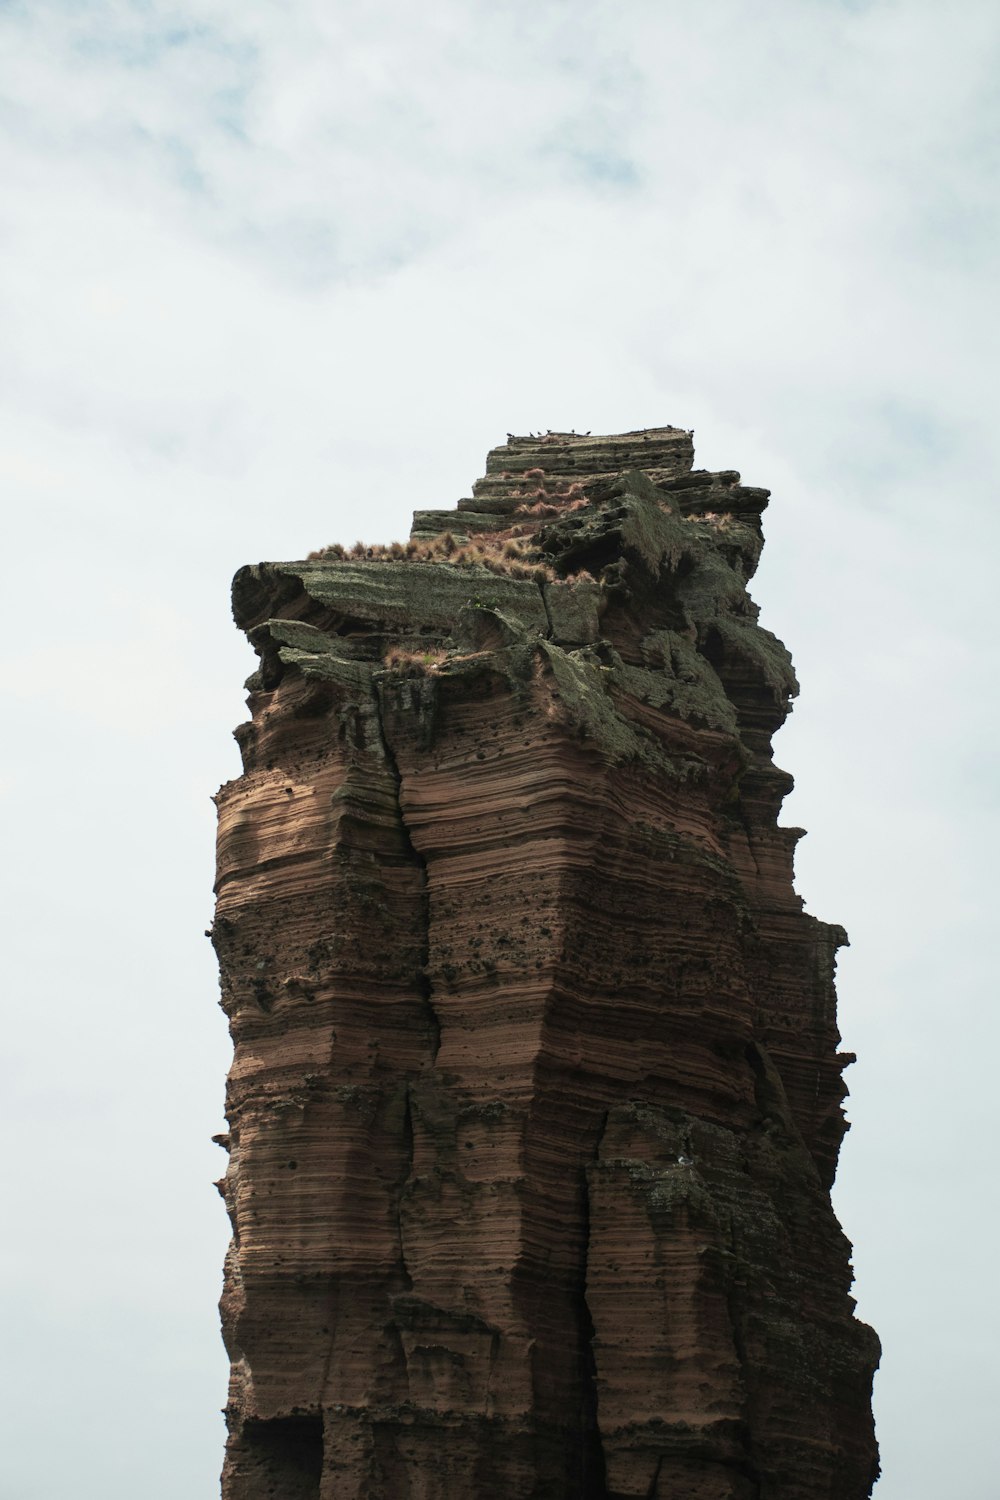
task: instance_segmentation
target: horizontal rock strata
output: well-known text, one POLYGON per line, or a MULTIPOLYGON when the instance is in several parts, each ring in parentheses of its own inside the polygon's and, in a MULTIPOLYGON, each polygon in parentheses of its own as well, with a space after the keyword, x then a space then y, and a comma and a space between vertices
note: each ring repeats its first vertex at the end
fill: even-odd
POLYGON ((668 428, 609 437, 510 438, 458 510, 417 512, 409 544, 327 549, 301 562, 246 567, 234 579, 234 612, 260 657, 239 739, 245 773, 220 791, 216 942, 235 1052, 228 1093, 229 1165, 222 1186, 234 1229, 221 1311, 232 1365, 225 1500, 864 1500, 878 1471, 869 1404, 878 1341, 853 1315, 849 1250, 829 1200, 845 1120, 832 969, 844 933, 805 914, 791 882, 796 830, 776 824, 791 779, 773 765, 770 744, 797 687, 784 645, 760 626, 746 587, 759 558, 766 491, 742 486, 738 473, 694 471, 690 433, 668 428))

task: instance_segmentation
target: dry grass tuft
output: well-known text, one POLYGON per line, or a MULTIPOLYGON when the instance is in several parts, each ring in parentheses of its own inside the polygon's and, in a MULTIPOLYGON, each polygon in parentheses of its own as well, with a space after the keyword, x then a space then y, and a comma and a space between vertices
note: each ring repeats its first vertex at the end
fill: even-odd
POLYGON ((385 667, 405 676, 423 676, 445 661, 447 653, 440 649, 429 651, 408 651, 398 647, 389 648, 384 658, 385 667))
MULTIPOLYGON (((546 497, 519 508, 526 520, 495 531, 477 533, 471 540, 461 542, 451 530, 429 539, 366 545, 359 541, 349 550, 338 543, 310 554, 310 560, 391 561, 426 561, 461 566, 478 566, 494 573, 524 579, 553 579, 557 576, 542 560, 533 539, 539 521, 561 514, 584 503, 581 495, 558 506, 546 497)), ((545 490, 535 490, 534 495, 546 496, 545 490)))
POLYGON ((718 513, 706 511, 699 513, 691 513, 684 517, 685 521, 690 522, 705 523, 717 530, 723 530, 728 529, 732 522, 733 518, 729 513, 718 513))
MULTIPOLYGON (((538 554, 530 542, 540 523, 577 510, 589 504, 583 483, 575 481, 550 491, 543 485, 545 470, 535 467, 524 471, 520 478, 530 484, 507 492, 520 502, 510 519, 511 524, 497 531, 476 533, 475 539, 462 543, 450 529, 430 539, 367 545, 359 540, 349 549, 338 543, 311 552, 307 560, 398 561, 407 560, 448 561, 461 565, 482 565, 497 571, 508 571, 516 565, 537 563, 538 554)), ((726 519, 707 514, 687 516, 690 521, 699 520, 722 526, 726 519)), ((511 471, 503 471, 500 478, 513 479, 511 471)))
POLYGON ((342 544, 337 543, 312 551, 307 556, 307 561, 320 560, 343 560, 346 555, 345 549, 342 544))
POLYGON ((546 498, 539 497, 533 504, 524 504, 518 507, 514 514, 535 517, 540 519, 553 517, 561 514, 561 506, 552 503, 546 498))

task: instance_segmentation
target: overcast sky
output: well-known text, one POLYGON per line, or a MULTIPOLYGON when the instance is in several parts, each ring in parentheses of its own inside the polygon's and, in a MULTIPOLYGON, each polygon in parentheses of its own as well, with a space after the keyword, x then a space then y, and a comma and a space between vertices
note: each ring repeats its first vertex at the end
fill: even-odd
POLYGON ((0 0, 0 472, 5 503, 3 674, 7 725, 0 744, 7 1011, 4 1196, 0 1500, 210 1500, 218 1494, 226 1368, 215 1313, 228 1225, 215 1189, 228 1044, 210 944, 215 788, 239 771, 231 730, 245 715, 241 685, 254 657, 229 620, 228 583, 238 565, 331 543, 404 537, 413 508, 454 504, 508 431, 693 426, 699 467, 732 468, 774 492, 755 598, 794 654, 804 691, 775 749, 798 783, 783 819, 811 830, 798 853, 798 886, 812 912, 851 931, 839 971, 843 1045, 859 1054, 835 1202, 856 1250, 858 1306, 886 1346, 875 1395, 884 1469, 876 1500, 996 1500, 997 1296, 996 942, 998 449, 996 407, 1000 14, 990 0, 667 0, 327 0, 0 0))

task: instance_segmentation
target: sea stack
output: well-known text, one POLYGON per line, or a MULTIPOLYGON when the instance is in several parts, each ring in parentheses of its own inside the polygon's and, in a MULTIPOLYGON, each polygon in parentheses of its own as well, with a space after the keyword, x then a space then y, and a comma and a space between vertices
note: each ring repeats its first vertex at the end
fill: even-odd
POLYGON ((233 1226, 221 1311, 232 1368, 222 1497, 235 1500, 868 1500, 878 1469, 870 1406, 878 1339, 854 1314, 850 1249, 829 1201, 845 1120, 833 972, 844 932, 805 913, 792 885, 797 829, 777 824, 792 779, 772 763, 771 741, 797 689, 787 649, 758 622, 746 587, 759 559, 767 491, 694 467, 690 432, 660 427, 616 436, 511 436, 457 509, 417 512, 409 542, 244 567, 233 581, 234 616, 260 658, 248 685, 251 719, 237 730, 245 772, 220 790, 215 942, 235 1052, 227 1093, 229 1166, 221 1185, 233 1226))

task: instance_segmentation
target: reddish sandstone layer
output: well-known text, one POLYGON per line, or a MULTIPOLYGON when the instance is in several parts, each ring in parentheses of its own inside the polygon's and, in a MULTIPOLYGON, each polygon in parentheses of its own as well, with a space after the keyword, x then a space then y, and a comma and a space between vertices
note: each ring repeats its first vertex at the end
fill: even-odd
POLYGON ((844 1127, 832 967, 844 933, 805 914, 791 884, 796 831, 776 826, 790 778, 772 765, 770 741, 796 688, 785 647, 759 626, 745 587, 759 556, 765 491, 741 487, 738 474, 693 472, 690 434, 662 429, 611 438, 510 439, 458 511, 417 513, 410 555, 337 556, 243 569, 234 582, 234 613, 261 656, 239 738, 246 771, 221 791, 216 941, 234 1042, 225 1194, 234 1229, 221 1308, 232 1367, 224 1500, 625 1500, 864 1500, 878 1471, 869 1402, 878 1341, 853 1315, 849 1250, 828 1198, 844 1127))

